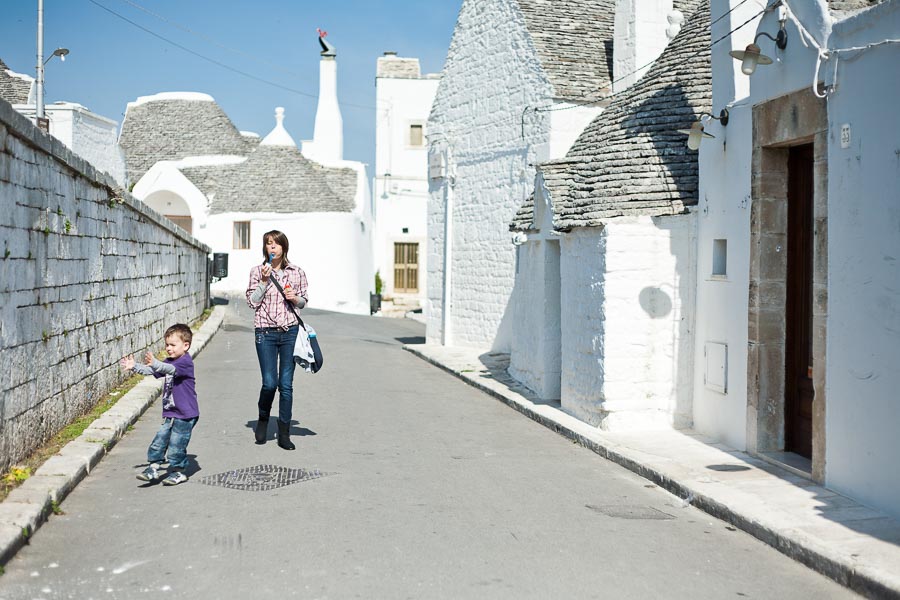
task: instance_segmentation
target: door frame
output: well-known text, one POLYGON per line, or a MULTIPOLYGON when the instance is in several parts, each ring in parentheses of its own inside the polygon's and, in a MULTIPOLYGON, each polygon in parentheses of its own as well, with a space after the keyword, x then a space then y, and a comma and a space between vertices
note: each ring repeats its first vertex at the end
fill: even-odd
POLYGON ((751 453, 779 452, 785 448, 785 366, 787 247, 788 150, 792 145, 813 144, 813 349, 813 383, 815 394, 812 415, 812 478, 821 483, 825 478, 825 373, 827 310, 827 109, 824 99, 816 98, 808 88, 755 105, 753 109, 753 147, 751 181, 750 256, 748 328, 747 446, 751 453))

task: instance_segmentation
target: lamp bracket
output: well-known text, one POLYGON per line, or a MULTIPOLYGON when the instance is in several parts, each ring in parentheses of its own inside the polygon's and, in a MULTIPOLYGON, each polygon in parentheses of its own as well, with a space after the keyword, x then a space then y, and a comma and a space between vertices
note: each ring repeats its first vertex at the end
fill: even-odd
POLYGON ((786 48, 788 39, 786 31, 784 28, 780 28, 775 38, 767 33, 762 31, 757 33, 754 39, 754 45, 762 35, 767 38, 775 42, 777 48, 783 50, 786 48))
POLYGON ((727 126, 729 119, 729 113, 727 109, 723 108, 720 112, 718 117, 710 113, 702 112, 700 116, 701 120, 704 115, 708 116, 712 119, 716 120, 720 122, 722 126, 727 126))

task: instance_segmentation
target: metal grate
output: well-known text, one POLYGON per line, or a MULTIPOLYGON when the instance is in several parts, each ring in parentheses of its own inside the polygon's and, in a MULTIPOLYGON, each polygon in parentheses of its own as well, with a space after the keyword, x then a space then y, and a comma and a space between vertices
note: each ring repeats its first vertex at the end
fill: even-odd
POLYGON ((333 474, 320 472, 318 469, 310 470, 302 468, 290 468, 273 465, 258 465, 228 471, 200 478, 195 481, 203 484, 245 491, 267 491, 301 482, 319 478, 333 474))
POLYGON ((639 520, 670 520, 675 518, 674 516, 649 506, 635 505, 586 505, 586 507, 596 512, 615 518, 639 520))

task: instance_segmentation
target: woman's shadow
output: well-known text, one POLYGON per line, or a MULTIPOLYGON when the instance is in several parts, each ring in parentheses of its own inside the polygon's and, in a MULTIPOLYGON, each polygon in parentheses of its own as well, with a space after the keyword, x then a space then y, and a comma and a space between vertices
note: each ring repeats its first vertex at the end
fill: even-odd
MULTIPOLYGON (((299 425, 299 421, 293 419, 291 422, 290 436, 311 436, 318 435, 313 431, 299 425)), ((276 439, 277 429, 277 417, 272 416, 269 420, 266 436, 267 441, 276 439)), ((247 428, 255 431, 256 426, 258 421, 247 421, 246 426, 247 428)))

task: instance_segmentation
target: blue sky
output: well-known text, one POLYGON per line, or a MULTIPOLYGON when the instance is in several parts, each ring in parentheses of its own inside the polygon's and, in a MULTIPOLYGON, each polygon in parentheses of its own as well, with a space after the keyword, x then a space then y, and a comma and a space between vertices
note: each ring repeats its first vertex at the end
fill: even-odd
MULTIPOLYGON (((338 53, 338 90, 344 123, 345 159, 374 163, 374 79, 376 59, 386 50, 397 51, 400 56, 419 57, 424 73, 441 71, 461 1, 457 0, 327 0, 314 2, 310 0, 44 0, 44 57, 58 47, 67 47, 71 52, 64 63, 55 58, 46 65, 45 102, 74 101, 121 123, 127 103, 140 96, 169 91, 196 91, 212 95, 240 130, 254 131, 264 136, 274 125, 274 107, 286 107, 285 126, 297 142, 312 137, 318 84, 319 47, 316 28, 324 29, 338 53), (176 47, 104 10, 98 4, 196 53, 281 86, 309 94, 305 96, 240 75, 176 47)), ((0 10, 0 56, 12 70, 35 76, 37 0, 6 0, 0 10)))

